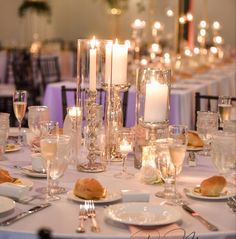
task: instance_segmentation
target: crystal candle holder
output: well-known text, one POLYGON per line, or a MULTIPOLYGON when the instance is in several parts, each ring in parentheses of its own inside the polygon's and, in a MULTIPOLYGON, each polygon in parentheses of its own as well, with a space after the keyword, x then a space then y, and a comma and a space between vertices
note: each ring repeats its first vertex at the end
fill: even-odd
POLYGON ((158 136, 157 134, 161 134, 167 127, 169 122, 170 98, 170 90, 171 74, 170 70, 164 70, 152 68, 139 69, 138 81, 137 104, 137 123, 150 130, 149 138, 150 136, 150 145, 156 140, 158 136))

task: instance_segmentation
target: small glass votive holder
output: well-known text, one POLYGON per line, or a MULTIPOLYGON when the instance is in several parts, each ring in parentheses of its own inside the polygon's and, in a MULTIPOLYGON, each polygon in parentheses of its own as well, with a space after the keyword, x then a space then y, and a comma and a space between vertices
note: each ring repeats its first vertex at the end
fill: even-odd
POLYGON ((4 159, 3 158, 3 156, 5 152, 6 141, 8 129, 5 127, 6 128, 2 127, 0 129, 0 160, 4 159))

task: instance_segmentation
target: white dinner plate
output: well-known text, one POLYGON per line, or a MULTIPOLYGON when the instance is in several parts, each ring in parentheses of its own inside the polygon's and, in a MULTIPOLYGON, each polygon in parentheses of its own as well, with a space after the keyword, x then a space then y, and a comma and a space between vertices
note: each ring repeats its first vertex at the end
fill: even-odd
POLYGON ((11 199, 6 197, 0 196, 0 214, 3 213, 7 212, 15 208, 15 201, 14 201, 11 199))
POLYGON ((17 144, 7 144, 5 149, 5 153, 13 152, 17 151, 21 149, 21 146, 17 144))
POLYGON ((202 195, 199 193, 194 191, 194 188, 185 188, 184 191, 186 195, 191 197, 193 198, 209 200, 219 200, 228 199, 228 198, 236 195, 236 187, 232 185, 233 186, 227 186, 220 195, 221 196, 211 197, 202 195))
POLYGON ((21 168, 21 172, 26 175, 31 177, 42 178, 46 178, 47 176, 47 174, 45 173, 38 172, 33 170, 31 165, 26 165, 28 166, 24 166, 21 168))
MULTIPOLYGON (((105 198, 102 198, 98 200, 94 200, 95 205, 96 204, 100 204, 112 202, 117 201, 121 199, 121 193, 119 192, 111 192, 107 191, 107 194, 105 198)), ((70 190, 67 194, 67 198, 74 201, 81 203, 83 203, 87 200, 86 199, 80 198, 74 195, 73 190, 70 190)))
POLYGON ((145 226, 149 226, 162 225, 169 224, 177 221, 181 219, 181 214, 174 208, 169 206, 154 204, 133 202, 135 203, 123 203, 110 206, 106 208, 104 212, 107 217, 115 221, 126 224, 145 226))

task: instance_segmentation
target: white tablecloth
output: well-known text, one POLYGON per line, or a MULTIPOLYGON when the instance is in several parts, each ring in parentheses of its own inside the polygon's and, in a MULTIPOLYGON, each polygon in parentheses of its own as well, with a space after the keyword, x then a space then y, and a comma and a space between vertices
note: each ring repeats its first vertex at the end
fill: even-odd
MULTIPOLYGON (((41 228, 45 227, 51 229, 55 238, 85 238, 90 239, 97 238, 102 239, 107 238, 125 239, 132 238, 127 225, 114 222, 104 217, 104 205, 98 205, 96 208, 98 221, 101 228, 101 233, 96 233, 90 232, 89 221, 87 222, 88 228, 87 232, 83 234, 79 234, 75 233, 78 223, 79 203, 68 200, 66 195, 62 195, 59 201, 52 202, 52 206, 25 218, 7 227, 0 227, 0 239, 37 239, 36 232, 41 228)), ((236 232, 236 214, 227 206, 226 201, 221 201, 215 200, 211 201, 188 198, 183 193, 183 197, 189 202, 190 206, 219 228, 219 232, 213 232, 209 231, 196 219, 192 217, 179 206, 173 206, 181 213, 181 221, 177 223, 186 231, 186 236, 180 238, 186 238, 191 233, 195 232, 195 237, 189 237, 187 238, 214 239, 220 239, 224 238, 231 239, 235 238, 236 232)), ((150 203, 161 204, 164 200, 153 196, 159 190, 163 190, 163 185, 147 185, 143 184, 136 178, 129 180, 123 180, 112 177, 114 173, 121 170, 121 163, 113 163, 114 165, 109 166, 106 172, 102 173, 92 174, 78 172, 72 169, 68 169, 64 176, 60 180, 61 185, 65 186, 69 190, 71 190, 77 178, 87 176, 96 178, 102 182, 102 184, 106 186, 108 190, 117 192, 122 189, 129 189, 137 191, 143 190, 150 193, 150 203)), ((186 187, 192 187, 208 177, 217 174, 210 160, 205 158, 197 158, 197 167, 190 167, 186 164, 181 174, 178 178, 178 188, 180 192, 186 187)), ((25 178, 26 177, 20 170, 13 167, 13 165, 21 166, 30 164, 30 153, 28 149, 24 148, 17 152, 6 154, 6 160, 0 162, 1 167, 8 170, 15 177, 25 178)), ((46 179, 28 178, 34 183, 32 195, 37 194, 38 187, 46 186, 46 179)), ((16 202, 16 209, 10 216, 32 207, 32 205, 24 205, 16 202)), ((133 160, 128 160, 129 169, 137 175, 139 171, 133 168, 133 160)), ((37 201, 32 201, 31 204, 37 204, 37 201)), ((0 216, 0 222, 5 218, 0 216)))

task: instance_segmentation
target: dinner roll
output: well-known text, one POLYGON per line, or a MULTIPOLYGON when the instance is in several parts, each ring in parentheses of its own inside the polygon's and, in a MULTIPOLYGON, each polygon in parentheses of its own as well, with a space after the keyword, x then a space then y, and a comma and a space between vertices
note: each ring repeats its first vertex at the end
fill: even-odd
POLYGON ((197 132, 192 131, 188 131, 188 146, 199 147, 203 147, 203 142, 201 138, 199 136, 197 132))
POLYGON ((7 170, 1 169, 0 170, 0 183, 9 182, 13 182, 14 180, 14 178, 12 178, 7 170))
POLYGON ((106 190, 99 181, 93 178, 81 178, 76 181, 73 192, 74 192, 75 195, 81 198, 90 200, 95 199, 95 200, 98 199, 104 198, 106 195, 106 190))
POLYGON ((201 182, 200 187, 200 193, 205 196, 214 197, 219 196, 220 194, 223 190, 227 183, 226 179, 222 176, 213 176, 211 177, 206 179, 201 182))

